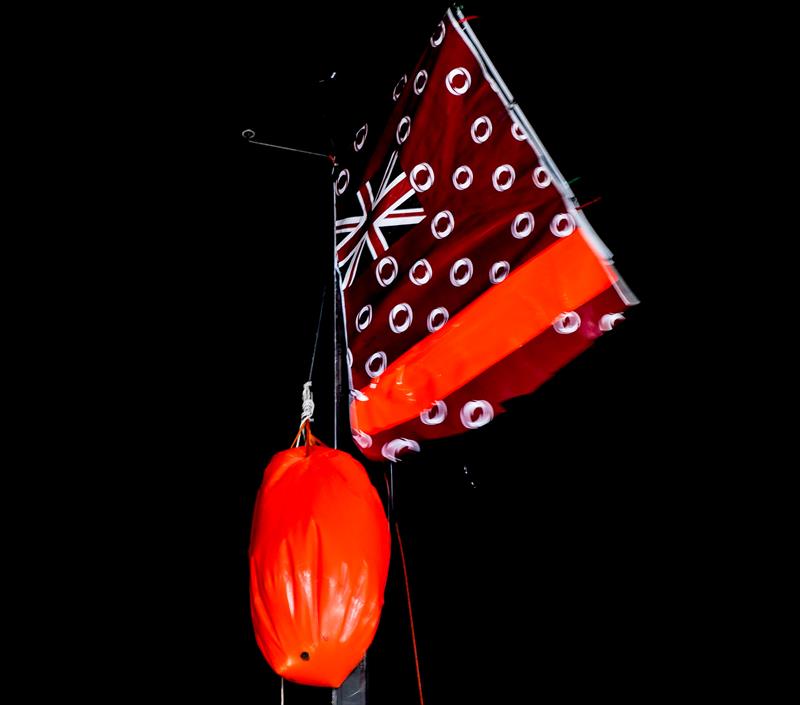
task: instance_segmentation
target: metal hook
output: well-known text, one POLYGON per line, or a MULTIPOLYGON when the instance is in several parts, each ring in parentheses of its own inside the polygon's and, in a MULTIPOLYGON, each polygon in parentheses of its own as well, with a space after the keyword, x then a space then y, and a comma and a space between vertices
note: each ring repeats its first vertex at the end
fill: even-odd
POLYGON ((335 163, 335 159, 333 155, 329 155, 317 152, 268 143, 258 141, 254 139, 256 133, 251 129, 246 129, 241 133, 242 137, 250 143, 273 148, 275 149, 321 157, 335 163))

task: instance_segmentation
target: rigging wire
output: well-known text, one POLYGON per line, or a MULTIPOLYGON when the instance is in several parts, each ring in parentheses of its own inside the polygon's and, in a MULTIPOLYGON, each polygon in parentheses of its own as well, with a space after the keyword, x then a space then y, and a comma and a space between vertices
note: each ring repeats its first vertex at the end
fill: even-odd
POLYGON ((419 659, 418 655, 414 624, 411 601, 407 568, 404 554, 403 545, 398 523, 395 519, 395 528, 400 550, 401 561, 403 569, 406 594, 408 606, 410 626, 414 656, 417 679, 420 701, 420 705, 424 705, 419 659))
POLYGON ((311 391, 314 365, 318 347, 321 324, 322 319, 327 288, 327 283, 321 296, 320 310, 312 353, 308 379, 303 385, 302 396, 302 409, 300 423, 300 429, 293 444, 299 446, 300 440, 308 434, 310 437, 310 432, 308 422, 313 421, 313 417, 315 409, 312 390, 311 391))
POLYGON ((308 376, 308 380, 311 381, 312 379, 315 359, 317 351, 321 326, 323 315, 324 307, 327 291, 327 282, 323 289, 316 332, 312 354, 311 362, 308 376))

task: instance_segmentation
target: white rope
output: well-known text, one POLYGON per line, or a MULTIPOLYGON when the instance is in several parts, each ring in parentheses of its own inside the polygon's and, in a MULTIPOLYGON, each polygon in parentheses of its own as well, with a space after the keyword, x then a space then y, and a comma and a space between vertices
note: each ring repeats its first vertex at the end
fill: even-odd
POLYGON ((302 402, 301 427, 306 421, 313 421, 313 416, 315 408, 311 387, 312 383, 310 380, 303 385, 302 402))

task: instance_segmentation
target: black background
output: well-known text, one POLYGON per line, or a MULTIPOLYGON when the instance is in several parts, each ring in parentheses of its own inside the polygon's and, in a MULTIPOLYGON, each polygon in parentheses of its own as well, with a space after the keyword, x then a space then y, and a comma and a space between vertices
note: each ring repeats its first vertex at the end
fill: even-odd
MULTIPOLYGON (((680 126, 688 111, 680 54, 694 41, 690 29, 665 19, 570 7, 548 12, 504 2, 474 2, 463 8, 480 40, 550 153, 583 202, 602 196, 586 213, 615 256, 615 264, 642 303, 627 314, 627 320, 535 393, 482 430, 435 444, 395 469, 397 517, 403 530, 426 703, 508 702, 554 691, 564 697, 603 693, 632 702, 671 691, 703 668, 704 623, 688 617, 703 607, 702 578, 708 566, 697 510, 705 491, 686 456, 701 430, 679 380, 697 352, 670 331, 683 321, 674 290, 678 227, 672 203, 687 175, 680 126)), ((264 468, 272 455, 288 446, 298 425, 301 387, 308 375, 322 290, 331 280, 330 163, 246 143, 240 132, 252 128, 258 140, 327 153, 336 129, 359 127, 361 111, 385 95, 415 62, 446 7, 432 2, 426 6, 290 8, 187 23, 186 38, 158 89, 165 102, 191 106, 180 121, 169 120, 165 160, 154 165, 153 180, 174 186, 148 268, 159 282, 154 315, 142 313, 145 342, 130 341, 146 372, 132 371, 131 398, 147 397, 148 413, 134 422, 130 454, 137 458, 137 436, 152 439, 142 452, 140 490, 149 500, 137 524, 147 536, 140 592, 146 643, 134 660, 135 684, 185 696, 189 692, 227 702, 278 702, 279 684, 256 647, 250 622, 247 586, 247 549, 252 508, 264 468)), ((396 542, 381 624, 368 658, 370 704, 416 703, 416 680, 396 542)), ((316 434, 332 443, 331 319, 326 308, 314 374, 316 434)), ((330 692, 287 684, 286 703, 329 703, 330 692)), ((369 465, 370 475, 383 497, 383 466, 369 465)))

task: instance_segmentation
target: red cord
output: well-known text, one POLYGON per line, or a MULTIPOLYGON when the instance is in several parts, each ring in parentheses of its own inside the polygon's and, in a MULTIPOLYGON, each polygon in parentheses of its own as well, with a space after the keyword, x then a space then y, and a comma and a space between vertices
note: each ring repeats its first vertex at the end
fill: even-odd
POLYGON ((586 203, 580 205, 576 207, 576 210, 581 210, 598 202, 602 200, 602 196, 600 196, 593 199, 586 203))
POLYGON ((424 704, 419 661, 416 642, 414 625, 411 602, 409 584, 406 564, 401 536, 398 523, 395 521, 395 526, 400 552, 401 559, 404 575, 405 586, 408 605, 412 641, 419 692, 420 701, 420 705, 424 704))

